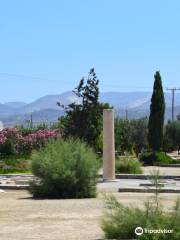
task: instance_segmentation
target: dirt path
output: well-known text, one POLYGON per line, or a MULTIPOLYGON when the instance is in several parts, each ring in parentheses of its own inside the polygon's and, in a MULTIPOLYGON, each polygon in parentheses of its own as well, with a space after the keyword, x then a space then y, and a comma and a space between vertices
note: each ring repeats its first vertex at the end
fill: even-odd
MULTIPOLYGON (((2 240, 55 240, 85 240, 89 239, 94 240, 103 238, 103 233, 100 227, 101 218, 103 214, 103 203, 102 196, 100 196, 96 199, 64 200, 35 200, 31 199, 29 194, 25 191, 19 191, 8 191, 4 193, 0 193, 0 231, 1 229, 0 238, 2 240)), ((119 194, 115 194, 121 202, 128 204, 132 204, 136 203, 142 206, 142 202, 151 194, 120 193, 119 194)), ((171 194, 163 195, 165 198, 165 204, 169 207, 173 200, 179 195, 171 194)))

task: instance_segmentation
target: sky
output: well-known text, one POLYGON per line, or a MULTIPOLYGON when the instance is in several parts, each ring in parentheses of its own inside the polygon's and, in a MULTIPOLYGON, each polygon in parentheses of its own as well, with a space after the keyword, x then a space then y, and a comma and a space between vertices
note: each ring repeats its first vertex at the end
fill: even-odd
POLYGON ((33 0, 29 1, 19 0, 8 0, 4 1, 0 1, 0 103, 11 101, 21 101, 30 102, 42 96, 50 94, 58 94, 62 92, 74 89, 82 77, 86 77, 91 67, 95 68, 98 77, 100 81, 100 91, 151 91, 153 84, 155 71, 160 70, 163 82, 164 90, 167 87, 180 87, 180 33, 179 29, 180 19, 180 0, 152 0, 150 1, 140 0, 33 0))

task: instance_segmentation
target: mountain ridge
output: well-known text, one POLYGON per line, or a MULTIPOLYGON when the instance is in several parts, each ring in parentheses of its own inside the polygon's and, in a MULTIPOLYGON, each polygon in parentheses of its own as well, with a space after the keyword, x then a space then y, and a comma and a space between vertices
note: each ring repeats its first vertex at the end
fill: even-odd
MULTIPOLYGON (((80 103, 81 99, 77 97, 72 91, 67 91, 60 94, 50 94, 39 98, 29 103, 19 102, 11 102, 3 104, 0 104, 0 119, 4 124, 6 126, 10 126, 18 124, 22 124, 29 119, 31 114, 32 114, 35 122, 40 122, 44 121, 48 122, 53 122, 57 120, 59 116, 63 115, 64 113, 63 109, 58 106, 56 102, 60 102, 63 105, 67 105, 73 102, 80 103)), ((151 92, 144 91, 122 92, 109 92, 104 92, 100 93, 100 102, 107 102, 115 108, 117 115, 121 117, 125 117, 125 108, 128 112, 129 118, 137 118, 144 117, 149 115, 149 111, 151 95, 151 92)), ((171 119, 171 94, 166 92, 165 91, 166 109, 166 120, 171 119)), ((180 93, 175 94, 175 116, 179 115, 180 109, 180 93)))

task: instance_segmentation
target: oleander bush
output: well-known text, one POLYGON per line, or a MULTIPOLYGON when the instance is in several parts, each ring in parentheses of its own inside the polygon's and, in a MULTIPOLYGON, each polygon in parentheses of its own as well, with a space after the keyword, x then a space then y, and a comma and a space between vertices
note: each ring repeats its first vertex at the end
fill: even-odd
MULTIPOLYGON (((26 126, 22 125, 17 125, 16 128, 19 129, 22 135, 23 136, 27 136, 29 134, 37 132, 39 130, 45 130, 49 129, 49 127, 46 123, 42 123, 38 124, 35 125, 30 122, 28 122, 26 126)), ((54 128, 55 131, 58 127, 56 127, 56 129, 54 128)))
POLYGON ((58 131, 56 130, 43 129, 27 135, 21 138, 17 146, 17 151, 21 154, 32 154, 30 153, 34 150, 37 150, 43 147, 47 144, 49 140, 54 139, 60 138, 60 135, 58 131))
POLYGON ((10 155, 17 154, 17 145, 21 138, 21 134, 19 130, 15 128, 6 128, 1 131, 0 132, 0 155, 4 156, 6 155, 10 155))
POLYGON ((138 159, 134 157, 128 156, 121 156, 117 158, 116 159, 116 173, 123 173, 134 174, 138 174, 142 173, 142 165, 138 159))
POLYGON ((70 139, 65 141, 61 140, 53 141, 47 144, 47 146, 39 151, 33 153, 32 158, 32 171, 34 175, 38 178, 38 181, 34 181, 31 185, 32 187, 31 192, 35 198, 88 198, 96 196, 96 187, 99 165, 100 165, 96 155, 93 150, 84 143, 79 140, 74 140, 70 139))
POLYGON ((7 156, 18 155, 18 156, 25 155, 30 155, 32 151, 32 150, 37 149, 35 150, 39 149, 47 144, 50 139, 54 139, 61 138, 61 135, 59 130, 40 129, 31 133, 24 135, 20 128, 6 128, 1 131, 0 132, 0 158, 3 158, 7 156))
POLYGON ((158 165, 169 164, 173 162, 173 159, 169 156, 162 152, 147 152, 143 153, 139 155, 139 159, 143 164, 148 165, 158 165))

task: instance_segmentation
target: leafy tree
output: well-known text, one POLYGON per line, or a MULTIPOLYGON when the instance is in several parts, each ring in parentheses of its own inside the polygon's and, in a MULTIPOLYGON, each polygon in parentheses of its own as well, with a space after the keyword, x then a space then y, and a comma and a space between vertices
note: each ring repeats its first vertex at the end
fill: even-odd
POLYGON ((163 150, 167 152, 169 151, 178 150, 180 149, 180 121, 170 121, 166 124, 165 129, 163 144, 163 150))
POLYGON ((148 122, 146 118, 130 120, 128 120, 116 118, 115 121, 115 146, 116 150, 121 152, 122 153, 126 152, 124 151, 130 152, 134 151, 137 156, 142 150, 143 149, 147 149, 148 146, 147 141, 147 137, 148 127, 147 129, 148 122))
POLYGON ((70 136, 81 139, 87 142, 91 146, 98 150, 97 147, 102 129, 102 114, 103 108, 108 108, 108 104, 103 104, 99 102, 99 81, 97 78, 94 68, 91 68, 86 83, 84 78, 81 79, 79 84, 73 92, 81 99, 80 103, 72 103, 67 106, 62 106, 59 102, 58 105, 63 107, 66 111, 66 115, 60 118, 60 125, 64 132, 65 138, 70 136))
POLYGON ((154 87, 152 96, 151 100, 150 113, 148 127, 148 140, 150 148, 154 151, 160 151, 163 141, 163 132, 164 118, 165 106, 165 102, 163 90, 161 77, 159 72, 157 71, 155 75, 154 76, 155 80, 154 83, 154 87))
POLYGON ((130 142, 130 133, 129 135, 130 126, 129 121, 124 119, 116 118, 115 121, 115 149, 122 154, 124 154, 125 151, 130 152, 132 148, 132 144, 130 142))
POLYGON ((180 112, 177 116, 177 120, 180 121, 180 112))
POLYGON ((148 130, 147 125, 148 127, 148 122, 147 118, 142 118, 140 119, 135 119, 130 121, 130 128, 129 133, 130 137, 130 141, 137 156, 143 149, 147 149, 148 148, 148 144, 147 139, 148 130))

